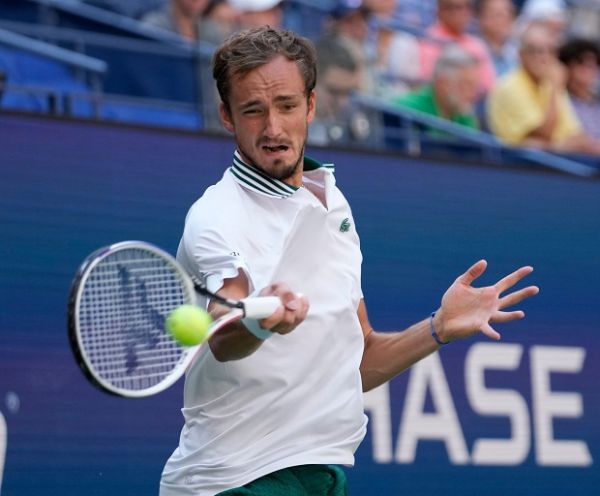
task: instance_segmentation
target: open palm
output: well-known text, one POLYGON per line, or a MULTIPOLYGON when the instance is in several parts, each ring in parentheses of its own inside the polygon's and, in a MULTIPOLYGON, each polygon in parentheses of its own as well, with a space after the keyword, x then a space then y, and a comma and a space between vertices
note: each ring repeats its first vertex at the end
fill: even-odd
POLYGON ((472 283, 485 272, 487 265, 486 260, 480 260, 455 280, 443 296, 440 310, 436 314, 435 325, 439 335, 446 341, 450 341, 470 336, 480 331, 492 339, 496 340, 500 339, 500 334, 489 324, 499 322, 507 322, 525 317, 521 310, 505 311, 504 309, 520 302, 525 299, 538 293, 539 289, 535 286, 531 286, 502 295, 534 270, 531 266, 522 267, 503 278, 493 285, 479 288, 473 287, 472 283))

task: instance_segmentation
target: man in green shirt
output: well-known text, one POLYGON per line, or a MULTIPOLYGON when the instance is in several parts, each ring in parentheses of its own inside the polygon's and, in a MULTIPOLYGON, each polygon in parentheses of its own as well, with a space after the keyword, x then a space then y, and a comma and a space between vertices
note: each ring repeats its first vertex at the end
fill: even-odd
POLYGON ((394 100, 394 104, 446 119, 450 121, 474 129, 479 129, 479 123, 474 111, 474 107, 480 96, 479 88, 478 65, 477 59, 456 45, 447 45, 441 53, 436 62, 432 82, 423 86, 419 89, 408 93, 394 100))

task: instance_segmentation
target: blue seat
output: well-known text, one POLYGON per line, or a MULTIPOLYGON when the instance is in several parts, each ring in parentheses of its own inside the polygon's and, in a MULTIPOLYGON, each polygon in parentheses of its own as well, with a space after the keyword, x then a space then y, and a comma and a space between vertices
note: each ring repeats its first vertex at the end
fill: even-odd
POLYGON ((130 102, 122 99, 116 100, 108 96, 102 101, 100 107, 100 113, 99 117, 106 120, 134 124, 138 124, 180 129, 197 130, 201 128, 202 122, 199 113, 191 109, 188 110, 176 108, 169 108, 164 106, 141 104, 132 101, 130 102))
POLYGON ((3 96, 1 104, 3 108, 7 108, 40 112, 52 112, 57 111, 57 107, 62 108, 67 94, 72 92, 83 93, 89 93, 89 87, 77 78, 72 68, 60 62, 22 50, 0 45, 0 70, 5 73, 8 87, 3 96), (28 91, 19 91, 15 86, 28 89, 28 91))

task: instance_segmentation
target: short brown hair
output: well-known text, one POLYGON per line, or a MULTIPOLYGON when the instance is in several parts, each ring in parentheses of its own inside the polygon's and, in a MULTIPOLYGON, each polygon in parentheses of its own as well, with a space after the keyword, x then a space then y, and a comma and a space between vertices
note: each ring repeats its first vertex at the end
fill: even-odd
POLYGON ((252 70, 265 64, 279 54, 296 63, 303 78, 307 97, 315 87, 316 81, 316 51, 311 41, 286 29, 278 29, 265 26, 241 31, 230 36, 216 51, 213 56, 213 76, 216 82, 220 97, 227 111, 230 112, 229 101, 230 83, 233 76, 246 74, 252 70))

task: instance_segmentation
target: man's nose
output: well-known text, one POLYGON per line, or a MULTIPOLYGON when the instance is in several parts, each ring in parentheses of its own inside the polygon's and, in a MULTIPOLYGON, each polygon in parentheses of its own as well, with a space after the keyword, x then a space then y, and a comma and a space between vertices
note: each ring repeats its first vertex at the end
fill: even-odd
POLYGON ((265 124, 264 133, 266 137, 273 138, 277 137, 282 134, 282 120, 280 116, 274 111, 269 111, 266 115, 265 120, 265 124))

